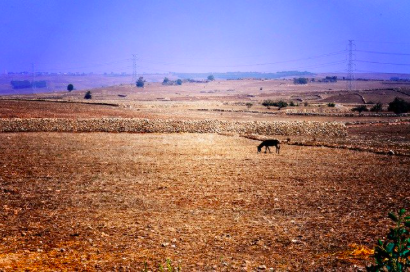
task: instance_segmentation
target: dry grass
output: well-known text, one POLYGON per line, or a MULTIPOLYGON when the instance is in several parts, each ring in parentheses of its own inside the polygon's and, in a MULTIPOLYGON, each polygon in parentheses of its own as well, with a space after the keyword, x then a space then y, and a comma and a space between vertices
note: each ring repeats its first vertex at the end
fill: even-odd
POLYGON ((0 268, 7 270, 82 270, 135 269, 142 266, 145 260, 152 266, 168 257, 188 271, 256 269, 261 264, 281 270, 355 270, 354 265, 364 266, 376 238, 385 235, 388 222, 385 218, 386 212, 404 206, 409 209, 409 195, 410 157, 392 157, 367 153, 315 147, 284 146, 279 154, 256 154, 257 142, 249 139, 209 134, 181 134, 37 133, 2 133, 0 137, 0 238, 0 268))

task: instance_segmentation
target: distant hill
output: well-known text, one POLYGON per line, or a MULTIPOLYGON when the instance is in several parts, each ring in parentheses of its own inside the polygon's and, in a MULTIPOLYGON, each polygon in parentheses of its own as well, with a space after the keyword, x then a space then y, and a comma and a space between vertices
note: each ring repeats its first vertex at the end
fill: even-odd
POLYGON ((280 71, 282 72, 271 73, 249 72, 238 72, 216 73, 172 73, 177 77, 183 79, 205 79, 212 74, 217 79, 242 79, 246 78, 263 79, 274 79, 286 77, 314 76, 315 74, 310 72, 304 71, 280 71))

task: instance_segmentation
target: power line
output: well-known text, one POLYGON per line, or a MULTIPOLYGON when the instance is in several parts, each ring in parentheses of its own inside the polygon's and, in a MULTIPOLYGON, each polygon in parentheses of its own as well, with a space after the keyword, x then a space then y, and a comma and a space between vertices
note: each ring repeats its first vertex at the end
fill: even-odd
POLYGON ((359 40, 355 40, 355 42, 371 43, 377 43, 381 44, 379 43, 392 44, 410 44, 410 42, 402 42, 386 41, 367 41, 359 40))
POLYGON ((143 59, 141 60, 144 62, 153 64, 168 65, 180 66, 191 67, 243 67, 256 66, 260 66, 278 64, 307 60, 325 57, 343 54, 347 51, 343 50, 342 50, 340 51, 334 52, 320 55, 316 56, 302 58, 289 60, 273 62, 261 63, 248 64, 230 65, 195 65, 183 63, 169 63, 163 62, 147 61, 143 59))
POLYGON ((402 63, 394 63, 382 62, 372 61, 356 60, 357 62, 370 63, 376 64, 391 65, 406 66, 410 66, 410 64, 402 63))
POLYGON ((360 50, 354 50, 357 52, 363 52, 375 54, 379 54, 392 55, 410 56, 410 54, 406 53, 399 53, 383 52, 372 51, 360 50))

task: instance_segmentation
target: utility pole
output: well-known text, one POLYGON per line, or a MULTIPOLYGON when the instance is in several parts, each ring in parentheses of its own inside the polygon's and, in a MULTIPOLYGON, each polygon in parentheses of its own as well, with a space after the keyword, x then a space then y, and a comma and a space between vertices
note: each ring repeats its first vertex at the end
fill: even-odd
POLYGON ((135 85, 137 80, 137 75, 136 66, 137 60, 137 56, 136 54, 132 54, 132 69, 133 67, 132 76, 132 84, 135 85))
POLYGON ((354 89, 354 55, 353 50, 354 52, 355 45, 353 40, 349 40, 348 47, 348 54, 347 71, 348 75, 347 76, 347 89, 351 91, 352 90, 354 89))

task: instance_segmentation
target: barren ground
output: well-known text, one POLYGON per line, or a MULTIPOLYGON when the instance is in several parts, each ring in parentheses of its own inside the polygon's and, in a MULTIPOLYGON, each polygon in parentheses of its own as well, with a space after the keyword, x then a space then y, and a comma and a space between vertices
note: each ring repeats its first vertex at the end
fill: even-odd
POLYGON ((256 154, 256 141, 242 138, 216 135, 176 134, 164 135, 91 133, 87 134, 45 133, 2 133, 0 137, 1 153, 1 233, 0 266, 9 270, 28 268, 41 270, 54 269, 91 269, 134 268, 141 267, 145 261, 152 265, 169 258, 183 267, 185 271, 200 270, 238 270, 245 265, 250 270, 262 265, 285 270, 311 270, 336 268, 341 271, 354 270, 353 264, 362 265, 366 263, 367 254, 355 256, 359 247, 372 247, 377 237, 382 237, 386 232, 385 212, 410 203, 408 178, 410 174, 409 157, 395 157, 350 151, 284 145, 281 154, 256 154))
MULTIPOLYGON (((42 99, 65 102, 0 100, 0 118, 98 118, 102 117, 245 120, 301 120, 362 122, 348 127, 348 137, 342 139, 297 137, 292 140, 361 147, 374 151, 391 149, 405 155, 393 156, 335 148, 283 145, 280 154, 256 154, 256 145, 260 142, 235 135, 197 134, 57 133, 0 133, 0 271, 112 270, 139 271, 146 261, 149 267, 156 267, 168 257, 185 271, 253 271, 262 265, 280 271, 355 271, 371 262, 371 250, 377 239, 386 236, 390 223, 386 218, 388 212, 402 207, 410 209, 410 123, 408 117, 376 117, 370 116, 336 117, 331 114, 349 113, 358 96, 344 93, 343 82, 327 85, 292 86, 285 81, 259 81, 246 80, 204 84, 187 84, 182 88, 151 83, 142 89, 120 86, 93 90, 93 102, 115 103, 119 106, 82 104, 84 92, 29 95, 16 98, 42 99), (263 99, 282 99, 308 100, 309 105, 296 107, 300 111, 330 114, 325 116, 301 116, 287 115, 285 110, 267 109, 259 104, 263 99), (340 99, 335 109, 322 106, 336 97, 340 99), (249 110, 245 105, 246 101, 255 103, 249 110)), ((408 100, 408 89, 404 88, 398 92, 385 89, 381 82, 362 82, 361 95, 366 99, 392 100, 396 95, 408 100)))

